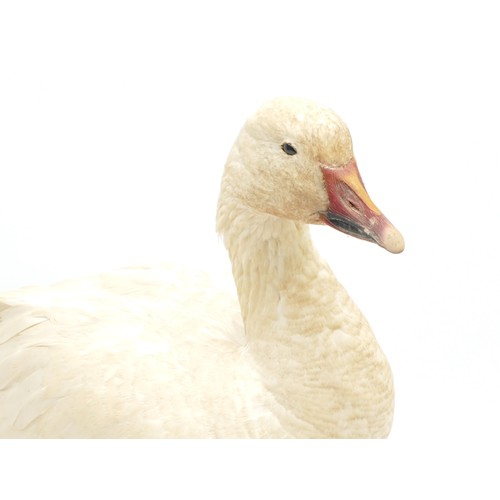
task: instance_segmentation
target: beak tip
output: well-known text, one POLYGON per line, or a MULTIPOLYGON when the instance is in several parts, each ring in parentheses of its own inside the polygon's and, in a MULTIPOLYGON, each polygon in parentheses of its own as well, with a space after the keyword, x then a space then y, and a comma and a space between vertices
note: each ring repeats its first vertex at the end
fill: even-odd
POLYGON ((383 239, 381 246, 391 253, 397 254, 403 252, 405 245, 404 239, 400 232, 396 228, 392 226, 387 229, 384 234, 383 239))

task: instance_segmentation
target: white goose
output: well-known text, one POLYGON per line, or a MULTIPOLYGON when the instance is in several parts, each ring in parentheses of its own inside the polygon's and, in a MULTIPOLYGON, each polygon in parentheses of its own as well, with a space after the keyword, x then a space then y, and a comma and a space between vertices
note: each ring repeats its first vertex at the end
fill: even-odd
POLYGON ((34 287, 0 295, 0 437, 386 437, 391 429, 393 410, 393 388, 390 368, 367 323, 325 262, 318 256, 309 237, 307 224, 326 224, 395 252, 403 251, 403 238, 369 199, 358 172, 347 127, 334 112, 304 99, 279 98, 264 105, 244 126, 229 155, 222 180, 216 223, 230 256, 239 302, 207 277, 181 269, 165 267, 132 268, 48 287, 34 287))

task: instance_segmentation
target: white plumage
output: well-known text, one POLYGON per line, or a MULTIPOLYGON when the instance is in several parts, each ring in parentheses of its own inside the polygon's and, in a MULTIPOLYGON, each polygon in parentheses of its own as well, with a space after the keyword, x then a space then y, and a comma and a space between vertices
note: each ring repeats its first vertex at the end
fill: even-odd
POLYGON ((403 239, 367 196, 355 165, 349 132, 341 120, 331 111, 306 100, 283 98, 267 103, 247 121, 230 153, 223 176, 217 214, 217 227, 229 252, 239 301, 222 279, 181 267, 169 266, 131 268, 47 287, 32 287, 0 295, 0 437, 384 437, 390 432, 393 408, 392 376, 387 362, 363 316, 313 248, 306 224, 328 224, 355 236, 375 242, 393 252, 403 251, 403 239))

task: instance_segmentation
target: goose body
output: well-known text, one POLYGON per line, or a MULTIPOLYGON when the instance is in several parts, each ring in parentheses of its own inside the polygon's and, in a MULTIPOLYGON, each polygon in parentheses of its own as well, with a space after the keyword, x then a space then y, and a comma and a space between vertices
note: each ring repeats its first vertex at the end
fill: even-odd
POLYGON ((391 429, 393 407, 393 388, 390 367, 365 319, 312 245, 307 224, 326 224, 397 253, 403 250, 403 239, 367 196, 355 164, 349 132, 337 114, 307 100, 283 98, 268 102, 247 121, 230 152, 222 180, 217 215, 217 228, 229 252, 237 295, 218 276, 175 266, 130 268, 47 287, 33 287, 0 294, 0 437, 386 437, 391 429))

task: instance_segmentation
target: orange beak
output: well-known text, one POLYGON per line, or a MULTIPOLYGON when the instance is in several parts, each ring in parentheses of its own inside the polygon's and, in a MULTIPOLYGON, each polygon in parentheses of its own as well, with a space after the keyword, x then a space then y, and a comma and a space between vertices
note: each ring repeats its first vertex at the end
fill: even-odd
POLYGON ((374 204, 367 193, 359 173, 354 157, 346 165, 336 168, 325 166, 321 167, 329 201, 329 206, 327 211, 321 214, 325 223, 345 233, 365 240, 374 242, 392 253, 401 253, 404 249, 404 241, 402 236, 399 232, 389 221, 374 204))

